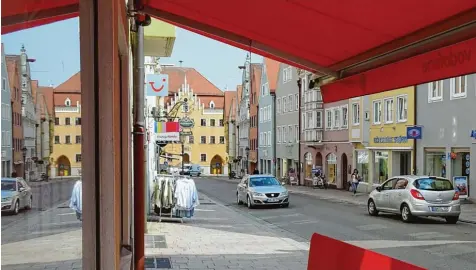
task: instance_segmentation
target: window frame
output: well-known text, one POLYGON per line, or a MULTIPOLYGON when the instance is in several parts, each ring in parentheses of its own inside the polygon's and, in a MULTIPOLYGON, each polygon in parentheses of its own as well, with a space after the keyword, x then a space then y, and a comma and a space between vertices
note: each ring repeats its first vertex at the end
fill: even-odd
POLYGON ((397 105, 396 112, 396 122, 399 123, 407 122, 408 120, 408 95, 406 94, 402 95, 398 95, 396 98, 396 107, 397 105), (401 118, 400 117, 401 113, 399 111, 399 100, 404 100, 404 110, 406 110, 405 119, 401 118), (406 109, 405 108, 406 106, 406 109))
POLYGON ((443 91, 444 81, 442 80, 437 80, 439 81, 435 81, 428 83, 428 103, 437 102, 443 101, 443 91), (439 91, 440 96, 433 96, 433 84, 436 83, 437 85, 437 90, 436 88, 437 93, 439 91))
POLYGON ((331 130, 333 127, 333 116, 334 118, 333 110, 329 108, 327 109, 325 109, 325 129, 327 130, 331 130))
POLYGON ((468 83, 467 76, 463 75, 464 76, 460 76, 452 78, 448 81, 450 81, 450 98, 451 100, 458 99, 466 98, 467 97, 468 87, 468 83), (459 88, 463 90, 464 90, 464 92, 456 93, 456 86, 457 82, 459 84, 459 88), (464 80, 464 87, 462 87, 462 83, 464 80))
POLYGON ((352 115, 352 124, 353 126, 357 126, 360 125, 360 102, 353 102, 351 103, 352 115))
POLYGON ((205 153, 201 153, 200 156, 200 162, 207 162, 207 154, 205 153), (203 157, 205 158, 202 158, 203 157))
POLYGON ((341 128, 348 128, 349 121, 348 117, 349 115, 348 104, 346 104, 341 106, 341 128), (346 119, 346 123, 344 125, 344 119, 346 119), (345 115, 344 113, 344 108, 346 111, 345 115))
POLYGON ((393 97, 388 97, 383 99, 383 105, 384 109, 383 118, 385 124, 390 124, 394 122, 394 115, 395 111, 394 110, 394 106, 395 102, 393 97), (388 103, 387 105, 388 101, 391 105, 391 112, 390 119, 388 119, 388 103))
POLYGON ((377 99, 377 100, 372 101, 372 115, 373 117, 372 122, 374 125, 378 125, 382 123, 382 101, 381 99, 377 99), (378 121, 376 121, 375 106, 375 105, 379 104, 378 111, 378 121))

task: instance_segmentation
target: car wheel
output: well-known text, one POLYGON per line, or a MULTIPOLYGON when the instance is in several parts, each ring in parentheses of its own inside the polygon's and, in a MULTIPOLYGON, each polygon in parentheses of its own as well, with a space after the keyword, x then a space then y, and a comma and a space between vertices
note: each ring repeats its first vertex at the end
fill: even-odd
POLYGON ((239 195, 238 192, 236 193, 237 203, 238 205, 242 205, 244 203, 239 199, 239 195))
POLYGON ((375 203, 371 198, 368 202, 368 211, 369 215, 373 216, 377 216, 378 215, 378 211, 376 207, 375 203))
POLYGON ((413 219, 414 219, 409 207, 407 204, 403 204, 401 208, 401 217, 403 222, 408 222, 406 223, 413 221, 413 219))
POLYGON ((459 220, 459 216, 448 216, 450 217, 445 217, 447 223, 450 224, 456 224, 458 221, 459 220))
POLYGON ((253 204, 252 204, 250 196, 248 194, 247 199, 247 206, 250 210, 251 209, 253 208, 253 204))
POLYGON ((18 199, 15 203, 13 211, 13 214, 16 215, 19 213, 19 202, 18 199))
POLYGON ((28 201, 28 203, 25 207, 25 209, 29 210, 32 209, 32 197, 31 195, 28 201))

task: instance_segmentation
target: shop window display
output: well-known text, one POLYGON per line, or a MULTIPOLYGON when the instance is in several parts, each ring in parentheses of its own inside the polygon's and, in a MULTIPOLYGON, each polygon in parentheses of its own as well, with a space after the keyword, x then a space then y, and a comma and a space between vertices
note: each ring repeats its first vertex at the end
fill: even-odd
POLYGON ((327 155, 326 160, 327 180, 329 184, 335 184, 336 180, 336 176, 337 160, 337 156, 333 153, 331 153, 327 155))
POLYGON ((388 162, 389 152, 387 151, 374 151, 375 155, 374 157, 375 161, 374 172, 374 176, 378 183, 382 183, 388 179, 388 162))
POLYGON ((313 161, 311 153, 306 153, 305 156, 305 178, 310 179, 312 179, 312 169, 313 161))
POLYGON ((466 176, 469 180, 470 168, 470 153, 468 152, 459 152, 457 153, 451 153, 454 155, 451 157, 452 167, 452 176, 466 176))
POLYGON ((356 159, 357 157, 356 164, 356 168, 359 172, 360 176, 362 177, 362 181, 367 182, 369 181, 368 176, 369 178, 369 156, 368 151, 364 150, 365 151, 356 151, 356 159))
POLYGON ((426 152, 425 155, 425 170, 424 174, 434 176, 447 177, 446 174, 446 157, 444 152, 426 152))

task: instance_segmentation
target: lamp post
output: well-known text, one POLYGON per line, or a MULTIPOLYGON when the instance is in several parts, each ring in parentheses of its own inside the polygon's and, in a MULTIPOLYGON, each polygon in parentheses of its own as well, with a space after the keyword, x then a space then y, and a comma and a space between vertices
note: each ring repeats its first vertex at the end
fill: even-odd
POLYGON ((27 177, 26 179, 26 159, 27 149, 28 148, 24 147, 20 150, 22 151, 23 161, 23 177, 26 182, 27 177))
POLYGON ((248 147, 245 148, 246 156, 246 173, 249 174, 249 169, 247 168, 249 168, 248 164, 249 160, 249 156, 250 148, 248 147))

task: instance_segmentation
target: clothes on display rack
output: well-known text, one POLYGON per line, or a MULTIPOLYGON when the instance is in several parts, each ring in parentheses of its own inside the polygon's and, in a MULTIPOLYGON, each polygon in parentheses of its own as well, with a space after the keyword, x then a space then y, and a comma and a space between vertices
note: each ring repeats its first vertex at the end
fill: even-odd
POLYGON ((173 177, 157 177, 156 180, 156 184, 154 190, 154 201, 156 206, 160 208, 172 208, 174 204, 174 188, 175 182, 173 177))
POLYGON ((152 197, 152 201, 155 205, 154 210, 160 215, 166 214, 174 217, 181 218, 185 217, 190 218, 194 215, 194 208, 199 205, 198 191, 197 190, 194 181, 185 177, 177 176, 157 176, 155 182, 154 191, 152 197))
POLYGON ((174 195, 176 200, 175 207, 177 216, 186 217, 192 217, 194 213, 194 208, 196 208, 199 204, 198 192, 196 188, 195 183, 192 179, 183 178, 179 178, 176 182, 175 191, 174 195))

